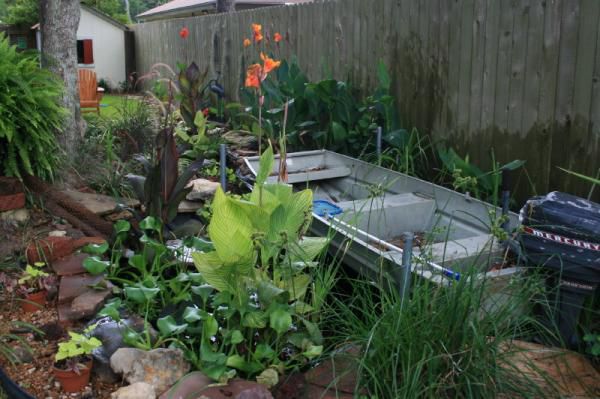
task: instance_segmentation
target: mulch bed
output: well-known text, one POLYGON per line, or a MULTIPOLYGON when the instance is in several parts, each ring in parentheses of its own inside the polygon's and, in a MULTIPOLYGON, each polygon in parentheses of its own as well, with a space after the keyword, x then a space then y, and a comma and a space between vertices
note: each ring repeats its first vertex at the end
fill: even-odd
MULTIPOLYGON (((26 340, 32 350, 33 362, 13 365, 1 356, 0 365, 9 377, 34 397, 42 399, 48 398, 59 399, 67 398, 96 399, 110 398, 110 394, 118 389, 122 384, 107 384, 95 382, 93 378, 84 391, 78 393, 68 394, 63 392, 58 381, 55 381, 52 371, 54 359, 58 344, 62 339, 67 337, 66 331, 58 323, 58 315, 54 303, 48 303, 44 309, 31 313, 24 313, 17 301, 12 301, 8 298, 0 304, 0 334, 11 332, 17 333, 26 340), (28 322, 46 333, 43 338, 25 329, 15 328, 14 321, 28 322)), ((10 345, 18 346, 18 342, 14 342, 10 345)))

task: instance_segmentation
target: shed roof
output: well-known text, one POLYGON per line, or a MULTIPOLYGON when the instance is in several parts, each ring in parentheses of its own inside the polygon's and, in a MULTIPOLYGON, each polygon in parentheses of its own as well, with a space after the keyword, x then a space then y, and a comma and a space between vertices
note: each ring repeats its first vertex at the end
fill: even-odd
MULTIPOLYGON (((215 6, 217 0, 174 0, 156 7, 137 15, 137 17, 145 17, 177 11, 183 11, 187 9, 194 9, 211 8, 215 6)), ((236 0, 236 4, 255 5, 260 6, 262 5, 269 6, 295 4, 313 1, 311 0, 236 0)))

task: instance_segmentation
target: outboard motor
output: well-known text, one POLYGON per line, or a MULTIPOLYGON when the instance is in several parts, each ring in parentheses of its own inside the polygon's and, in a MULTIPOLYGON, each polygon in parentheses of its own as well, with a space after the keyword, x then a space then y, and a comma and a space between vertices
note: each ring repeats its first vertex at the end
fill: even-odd
POLYGON ((545 196, 535 197, 528 200, 520 212, 521 227, 519 237, 528 264, 548 269, 551 273, 550 284, 554 284, 555 298, 553 319, 565 344, 571 347, 578 346, 577 322, 585 299, 594 294, 600 282, 600 204, 595 203, 572 195, 559 192, 551 192, 545 196))

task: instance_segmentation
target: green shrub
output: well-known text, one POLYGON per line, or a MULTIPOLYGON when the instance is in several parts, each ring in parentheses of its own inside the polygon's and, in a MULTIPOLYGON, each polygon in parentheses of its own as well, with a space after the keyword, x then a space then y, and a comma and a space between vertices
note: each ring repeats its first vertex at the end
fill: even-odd
MULTIPOLYGON (((276 71, 261 83, 264 104, 262 112, 262 128, 264 135, 272 140, 279 137, 283 130, 284 120, 284 103, 288 101, 288 110, 286 124, 286 134, 290 150, 325 148, 355 156, 365 152, 367 148, 374 151, 376 127, 383 126, 384 139, 408 134, 405 130, 399 128, 399 121, 395 111, 393 97, 389 94, 390 80, 383 64, 379 65, 378 74, 379 84, 372 94, 364 97, 349 82, 326 79, 316 82, 310 82, 307 76, 293 59, 290 63, 284 60, 276 71)), ((244 88, 241 93, 242 104, 230 104, 228 108, 235 127, 242 128, 257 133, 258 129, 258 100, 252 89, 244 88), (246 106, 250 107, 250 112, 246 112, 246 106)))
POLYGON ((4 36, 0 37, 0 174, 21 177, 24 173, 31 174, 47 179, 52 178, 59 159, 55 134, 60 129, 64 111, 60 106, 62 86, 58 78, 48 71, 39 67, 37 57, 17 52, 14 46, 10 46, 8 41, 4 36))

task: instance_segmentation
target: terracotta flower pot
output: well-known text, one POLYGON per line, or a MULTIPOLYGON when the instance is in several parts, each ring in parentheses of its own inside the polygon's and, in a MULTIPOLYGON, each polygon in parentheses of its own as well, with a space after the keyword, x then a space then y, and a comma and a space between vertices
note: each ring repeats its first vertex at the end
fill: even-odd
POLYGON ((92 360, 88 360, 90 361, 85 362, 85 368, 81 369, 79 374, 78 374, 71 370, 63 370, 56 367, 53 368, 53 373, 55 377, 60 383, 62 387, 63 391, 70 393, 79 392, 84 389, 87 384, 89 383, 92 366, 92 360))
POLYGON ((46 290, 43 290, 27 295, 21 303, 22 310, 25 312, 34 312, 43 308, 46 302, 47 292, 46 290), (35 304, 41 305, 37 307, 35 304), (34 303, 28 303, 32 301, 34 303))

